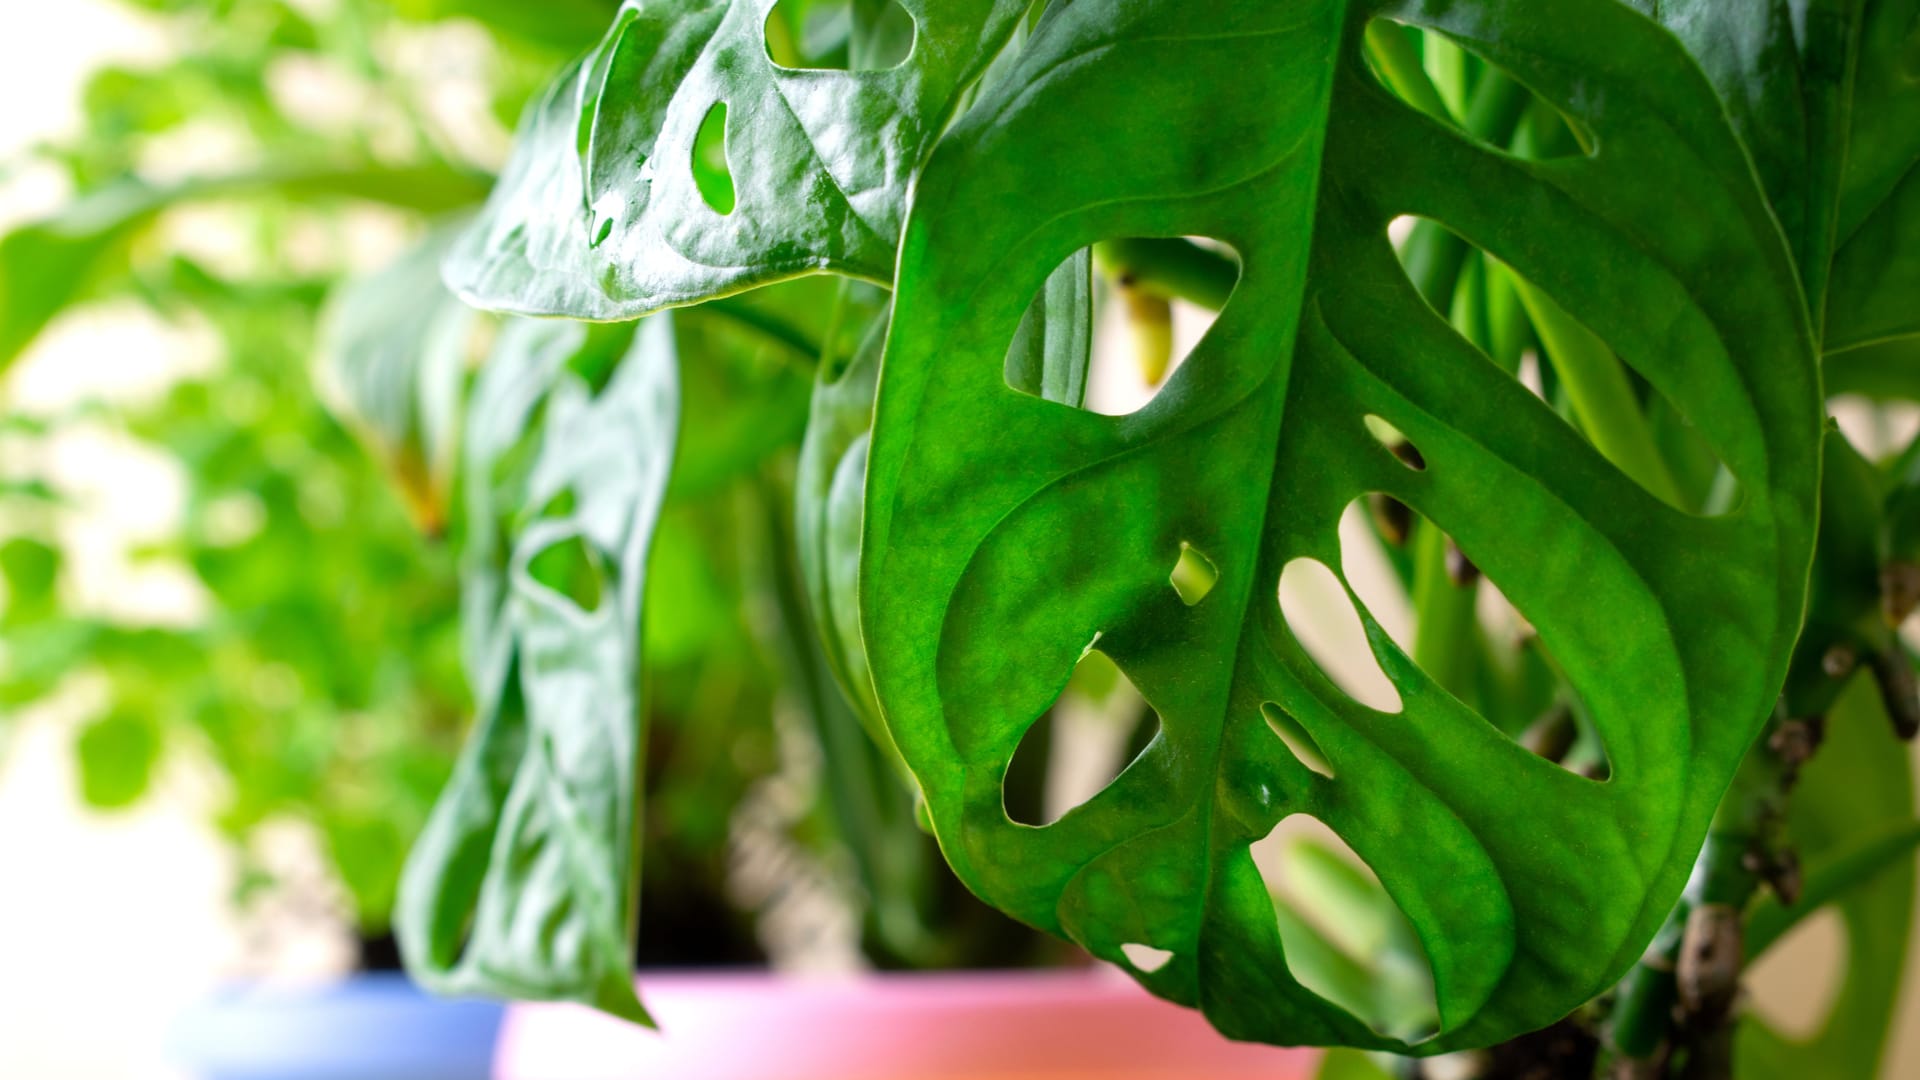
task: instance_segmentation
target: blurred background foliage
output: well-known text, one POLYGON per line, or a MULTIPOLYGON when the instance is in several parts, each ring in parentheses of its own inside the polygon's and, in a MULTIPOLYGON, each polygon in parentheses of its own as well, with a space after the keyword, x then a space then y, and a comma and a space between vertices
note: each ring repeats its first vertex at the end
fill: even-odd
MULTIPOLYGON (((606 0, 124 0, 165 38, 164 59, 100 68, 84 91, 81 129, 0 166, 0 178, 35 170, 55 175, 65 195, 49 213, 0 235, 0 374, 34 365, 30 348, 70 308, 133 307, 182 331, 193 357, 100 356, 103 372, 168 370, 154 393, 119 393, 107 374, 55 408, 22 408, 0 389, 0 740, 28 707, 83 688, 90 712, 72 741, 84 797, 106 812, 139 804, 177 763, 210 764, 220 780, 216 819, 241 861, 237 904, 315 884, 277 879, 265 838, 289 820, 312 828, 339 884, 314 899, 351 921, 369 967, 394 963, 388 920, 403 860, 450 770, 474 711, 463 668, 460 600, 466 525, 458 493, 462 404, 500 323, 455 302, 438 284, 438 251, 486 194, 522 108, 556 70, 600 38, 619 4, 606 0), (73 431, 103 432, 165 458, 184 479, 184 504, 161 538, 141 536, 132 561, 185 576, 189 602, 165 617, 114 602, 86 581, 98 509, 58 459, 73 431)), ((673 477, 647 574, 645 831, 639 960, 707 965, 812 956, 898 968, 1064 962, 1072 952, 982 907, 957 884, 916 822, 914 795, 841 692, 813 625, 794 545, 794 486, 817 370, 842 371, 886 309, 883 291, 813 277, 676 312, 684 412, 673 477)), ((1356 528, 1385 561, 1381 581, 1418 614, 1410 651, 1421 666, 1508 733, 1577 770, 1605 768, 1578 701, 1523 623, 1482 617, 1479 579, 1439 530, 1404 507, 1376 500, 1356 528)), ((1296 976, 1357 1012, 1415 1025, 1432 1005, 1425 956, 1379 884, 1321 838, 1285 835, 1264 854, 1293 887, 1278 908, 1296 976)), ((1541 395, 1576 420, 1524 312, 1499 303, 1502 269, 1472 252, 1431 298, 1498 361, 1516 372, 1531 352, 1541 395)), ((768 23, 768 46, 789 66, 845 67, 888 52, 888 24, 856 40, 855 0, 784 0, 768 23)), ((1080 671, 1059 714, 1096 715, 1116 771, 1154 726, 1147 706, 1110 665, 1080 671)), ((1870 757, 1886 782, 1818 784, 1801 795, 1811 822, 1829 805, 1887 795, 1855 816, 1905 824, 1911 800, 1897 754, 1870 757)), ((1052 724, 1037 724, 1008 777, 1007 809, 1026 822, 1059 801, 1052 724)), ((1713 478, 1677 416, 1654 399, 1650 424, 1691 501, 1705 503, 1713 478)), ((1912 877, 1879 878, 1879 896, 1846 913, 1880 941, 1905 940, 1912 877)), ((1912 452, 1882 467, 1861 507, 1910 503, 1912 452)), ((1874 509, 1846 578, 1875 579, 1888 526, 1874 509)), ((1858 590, 1834 589, 1815 613, 1836 628, 1861 626, 1858 590)), ((1802 838, 1810 867, 1854 865, 1815 831, 1802 838)), ((1411 272, 1442 238, 1415 233, 1401 243, 1411 272)), ((1876 1053, 1878 1036, 1834 1035, 1876 1053)))
MULTIPOLYGON (((485 194, 521 108, 553 71, 604 33, 616 0, 335 0, 129 0, 167 39, 168 59, 99 69, 85 88, 83 129, 0 168, 56 170, 70 195, 56 211, 0 237, 0 372, 5 372, 70 307, 131 303, 189 334, 203 352, 150 395, 86 392, 48 412, 0 400, 0 737, 25 708, 85 683, 98 704, 73 740, 84 797, 103 811, 137 805, 175 759, 211 762, 221 779, 217 823, 241 858, 239 905, 291 884, 275 879, 259 839, 276 822, 301 821, 316 830, 370 967, 394 963, 388 919, 403 859, 453 764, 473 707, 460 666, 460 514, 454 501, 460 407, 496 321, 460 307, 437 284, 437 244, 485 194), (163 540, 140 543, 133 562, 182 570, 194 583, 186 610, 161 618, 95 602, 74 581, 87 507, 54 465, 56 443, 75 427, 107 431, 168 457, 185 477, 185 506, 163 540)), ((678 319, 687 421, 649 579, 645 657, 649 715, 641 961, 655 963, 753 962, 765 954, 758 924, 784 920, 796 949, 845 922, 879 964, 1019 963, 1047 948, 966 896, 913 822, 913 798, 865 741, 812 647, 790 538, 793 474, 818 361, 852 351, 884 297, 821 279, 770 289, 678 319), (823 755, 822 745, 851 738, 860 753, 823 755)), ((846 53, 844 3, 786 5, 795 56, 846 53)))

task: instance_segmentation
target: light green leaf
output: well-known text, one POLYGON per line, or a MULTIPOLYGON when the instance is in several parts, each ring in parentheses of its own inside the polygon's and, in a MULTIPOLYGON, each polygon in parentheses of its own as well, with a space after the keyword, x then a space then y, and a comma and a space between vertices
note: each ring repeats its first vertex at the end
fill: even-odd
POLYGON ((907 0, 918 32, 911 56, 895 68, 878 71, 793 70, 771 60, 764 29, 769 5, 762 1, 629 0, 599 46, 562 75, 524 119, 514 155, 482 219, 448 260, 448 279, 480 307, 610 320, 724 295, 787 277, 828 269, 885 283, 890 278, 909 179, 955 107, 959 93, 982 73, 1029 5, 1020 0, 907 0), (724 145, 704 147, 725 162, 696 161, 700 129, 724 106, 724 145), (701 192, 701 180, 727 182, 734 204, 717 210, 701 192))
POLYGON ((1786 909, 1770 898, 1758 905, 1749 918, 1749 956, 1755 955, 1805 917, 1831 902, 1846 927, 1845 974, 1824 1026, 1805 1041, 1789 1038, 1750 1015, 1737 1028, 1736 1063, 1741 1080, 1858 1080, 1878 1074, 1904 972, 1917 879, 1912 854, 1914 783, 1909 753, 1892 739, 1890 725, 1869 679, 1858 677, 1829 714, 1824 742, 1794 790, 1789 814, 1791 837, 1804 859, 1809 887, 1800 903, 1786 909))
POLYGON ((1772 705, 1797 631, 1811 549, 1821 433, 1812 339, 1787 246, 1712 88, 1667 32, 1612 1, 1290 4, 1212 0, 1052 8, 1006 81, 960 120, 922 172, 903 242, 870 456, 860 585, 862 623, 879 701, 957 873, 992 904, 1120 964, 1125 943, 1172 950, 1173 960, 1138 979, 1160 995, 1195 1006, 1236 1039, 1402 1048, 1293 981, 1249 846, 1296 811, 1323 819, 1372 867, 1416 929, 1433 965, 1442 1032, 1418 1053, 1488 1044, 1551 1023, 1604 988, 1638 956, 1681 889, 1717 801, 1772 705), (1317 669, 1283 621, 1274 593, 1283 565, 1301 556, 1340 566, 1336 522, 1352 499, 1389 493, 1447 531, 1527 618, 1584 702, 1613 768, 1600 784, 1533 757, 1437 686, 1366 617, 1370 649, 1404 705, 1398 714, 1361 707, 1317 669), (1396 261, 1386 226, 1403 213, 1439 220, 1550 296, 1691 420, 1743 489, 1732 512, 1710 519, 1675 510, 1633 482, 1423 302, 1396 261), (1129 417, 1098 417, 1013 390, 1002 361, 1032 296, 1069 254, 1104 239, 1212 236, 1238 251, 1242 278, 1218 321, 1151 404, 1129 417), (1050 705, 1095 637, 1161 715, 1162 733, 1107 790, 1044 829, 1015 825, 1002 808, 1001 779, 1026 729, 1050 705), (1388 95, 1359 58, 1372 15, 1425 25, 1508 72, 1592 134, 1595 152, 1535 164, 1477 143, 1388 95), (1167 582, 1186 542, 1220 572, 1207 599, 1189 608, 1167 582), (1260 714, 1269 702, 1290 715, 1326 756, 1332 779, 1295 760, 1260 714), (1368 433, 1366 416, 1381 416, 1415 443, 1425 468, 1409 468, 1368 433))
POLYGON ((412 975, 436 991, 584 1002, 629 1019, 647 1021, 631 981, 640 836, 636 793, 643 743, 639 662, 644 566, 671 465, 677 425, 677 377, 672 322, 663 316, 634 326, 509 323, 474 393, 465 443, 467 541, 464 562, 468 666, 480 713, 471 741, 411 857, 402 884, 395 921, 412 975))

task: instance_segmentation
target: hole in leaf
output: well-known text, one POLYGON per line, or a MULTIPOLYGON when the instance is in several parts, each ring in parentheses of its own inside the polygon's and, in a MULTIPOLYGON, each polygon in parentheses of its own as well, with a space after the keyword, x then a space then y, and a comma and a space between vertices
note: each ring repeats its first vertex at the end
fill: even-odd
POLYGON ((1565 769, 1597 780, 1609 774, 1606 755, 1577 691, 1567 683, 1531 625, 1451 537, 1424 516, 1389 496, 1376 492, 1350 502, 1341 519, 1342 574, 1361 603, 1391 639, 1429 678, 1521 745, 1565 769))
POLYGON ((1172 951, 1138 943, 1126 943, 1121 946, 1121 951, 1131 965, 1143 973, 1151 974, 1163 968, 1175 956, 1172 951))
POLYGON ((1497 258, 1436 221, 1416 217, 1397 253, 1412 284, 1465 341, 1515 378, 1632 481, 1666 504, 1685 512, 1710 516, 1726 513, 1740 502, 1739 484, 1698 428, 1636 368, 1660 358, 1619 355, 1598 335, 1577 320, 1552 297, 1497 258))
POLYGON ((1295 814, 1280 822, 1269 834, 1251 845, 1251 854, 1272 899, 1289 974, 1306 989, 1355 1016, 1381 1035, 1413 1041, 1435 1032, 1439 1014, 1430 961, 1412 925, 1365 862, 1327 826, 1308 815, 1295 814))
POLYGON ((1150 403, 1210 330, 1239 277, 1239 258, 1227 245, 1206 238, 1117 239, 1072 254, 1047 277, 1025 311, 1009 346, 1004 369, 1007 385, 1022 393, 1108 416, 1130 415, 1150 403))
POLYGON ((1266 702, 1261 705, 1261 714, 1274 734, 1279 737, 1296 759, 1312 771, 1331 779, 1335 775, 1319 745, 1301 724, 1276 703, 1266 702))
POLYGON ((535 582, 569 600, 583 611, 591 613, 598 610, 602 602, 604 574, 599 557, 581 536, 575 535, 548 545, 528 560, 527 573, 535 582))
POLYGON ((726 145, 728 107, 725 102, 715 102, 703 120, 694 140, 691 165, 696 186, 707 205, 719 214, 730 215, 736 204, 736 195, 726 145))
POLYGON ((1439 32, 1411 26, 1384 17, 1370 21, 1366 34, 1368 68, 1382 87, 1405 104, 1491 148, 1531 160, 1547 160, 1587 155, 1595 143, 1587 129, 1510 73, 1439 32))
POLYGON ((1397 688, 1381 669, 1368 642, 1362 621, 1344 584, 1326 565, 1314 559, 1302 557, 1291 560, 1283 568, 1279 585, 1279 604, 1288 626, 1310 658, 1336 687, 1364 706, 1388 713, 1401 712, 1402 701, 1397 688))
POLYGON ((1184 541, 1181 545, 1181 552, 1170 576, 1171 583, 1183 602, 1189 606, 1198 605, 1211 591, 1217 582, 1219 574, 1216 566, 1205 554, 1184 541))
POLYGON ((1749 969, 1745 981, 1753 1008, 1767 1026, 1794 1041, 1811 1041, 1826 1029, 1845 979, 1849 943, 1846 923, 1834 906, 1828 905, 1803 918, 1792 930, 1766 950, 1749 969))
POLYGON ((1121 669, 1104 653, 1090 647, 1079 661, 1058 700, 1025 732, 1003 779, 1003 805, 1009 818, 1019 824, 1047 826, 1101 793, 1146 747, 1159 732, 1159 719, 1121 669))
POLYGON ((917 28, 911 15, 895 0, 780 0, 769 13, 764 28, 768 58, 778 67, 794 70, 880 71, 897 67, 908 59, 914 47, 917 28))
POLYGON ((1404 465, 1416 471, 1424 471, 1426 467, 1425 459, 1416 446, 1396 427, 1379 416, 1369 414, 1362 419, 1371 435, 1398 460, 1404 465))

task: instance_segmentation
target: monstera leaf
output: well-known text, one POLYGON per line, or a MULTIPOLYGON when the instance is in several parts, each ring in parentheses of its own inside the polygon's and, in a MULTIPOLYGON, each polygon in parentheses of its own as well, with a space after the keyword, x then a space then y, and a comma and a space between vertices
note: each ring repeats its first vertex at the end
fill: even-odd
POLYGON ((923 170, 904 237, 869 455, 860 585, 862 623, 878 699, 956 872, 989 902, 1118 964, 1147 946, 1137 978, 1239 1039, 1409 1048, 1303 988, 1289 973, 1270 897, 1248 849, 1293 813, 1321 818, 1369 864, 1413 925, 1432 965, 1440 1028, 1416 1053, 1490 1043, 1555 1021, 1616 978, 1640 952, 1679 893, 1715 805, 1773 703, 1797 628, 1812 544, 1820 433, 1814 346, 1789 249, 1713 88, 1666 30, 1612 0, 1272 4, 1261 0, 1054 6, 1005 81, 959 120, 923 170), (1600 783, 1531 755, 1439 687, 1363 612, 1367 639, 1401 706, 1385 712, 1350 699, 1311 661, 1275 602, 1282 569, 1297 558, 1340 566, 1336 521, 1355 498, 1387 493, 1446 531, 1531 622, 1598 730, 1612 772, 1600 783), (1421 300, 1396 261, 1387 226, 1399 214, 1435 220, 1511 268, 1565 334, 1591 332, 1692 423, 1741 488, 1732 510, 1713 518, 1674 508, 1631 479, 1421 300), (1136 237, 1209 236, 1237 252, 1240 280, 1217 322, 1151 403, 1127 417, 1097 416, 1007 385, 1005 356, 1031 301, 1054 268, 1091 243, 1136 237), (1022 737, 1093 647, 1111 656, 1160 715, 1162 732, 1106 790, 1044 828, 1014 824, 1003 809, 1001 780, 1022 737), (1533 163, 1480 143, 1384 90, 1363 57, 1362 38, 1375 17, 1436 30, 1515 78, 1568 118, 1591 151, 1533 163), (1189 546, 1218 570, 1213 589, 1190 604, 1168 576, 1189 546), (1386 421, 1418 449, 1411 465, 1376 438, 1368 418, 1386 421), (1312 744, 1327 776, 1293 754, 1277 729, 1312 744))
POLYGON ((482 307, 610 320, 739 291, 785 277, 827 269, 884 283, 890 279, 908 183, 969 83, 978 78, 1029 6, 1017 0, 906 0, 917 34, 907 59, 886 70, 848 71, 783 69, 770 56, 765 28, 775 0, 628 0, 601 45, 563 74, 526 115, 515 154, 482 219, 447 263, 449 283, 482 307), (710 119, 724 129, 718 156, 698 139, 710 119))
POLYGON ((1847 149, 1835 222, 1836 245, 1831 284, 1826 300, 1825 342, 1829 351, 1920 334, 1920 261, 1910 256, 1920 242, 1920 3, 1915 0, 1870 0, 1860 5, 1847 149))
POLYGON ((574 323, 509 323, 474 392, 466 437, 466 539, 463 598, 469 670, 480 712, 475 732, 408 863, 395 921, 412 975, 435 990, 581 1002, 644 1022, 631 977, 639 847, 637 790, 642 744, 639 673, 643 570, 674 454, 678 409, 676 357, 671 320, 660 316, 638 325, 589 328, 574 323))

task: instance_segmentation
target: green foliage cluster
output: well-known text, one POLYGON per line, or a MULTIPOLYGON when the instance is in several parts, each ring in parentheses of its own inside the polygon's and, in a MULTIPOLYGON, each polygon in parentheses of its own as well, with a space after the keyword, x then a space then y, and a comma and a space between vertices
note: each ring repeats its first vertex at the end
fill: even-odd
MULTIPOLYGON (((276 888, 262 830, 289 819, 314 825, 365 939, 387 935, 404 859, 449 777, 485 682, 467 673, 460 581, 486 559, 467 539, 455 476, 466 400, 490 340, 533 341, 458 303, 439 285, 438 254, 486 190, 486 167, 428 107, 434 85, 406 45, 437 32, 476 55, 488 113, 508 124, 550 69, 598 35, 615 5, 586 2, 529 19, 520 4, 341 3, 316 12, 273 0, 142 5, 175 51, 162 65, 99 69, 87 86, 82 132, 35 150, 18 167, 57 170, 76 192, 67 206, 0 239, 0 371, 13 365, 53 319, 73 307, 104 303, 143 308, 216 351, 156 397, 87 399, 54 414, 6 412, 0 520, 0 737, 34 705, 75 687, 98 706, 74 737, 82 796, 105 811, 137 804, 177 761, 215 766, 217 823, 242 856, 241 903, 276 888), (187 483, 178 528, 132 553, 135 564, 184 571, 202 600, 192 618, 152 621, 85 604, 77 574, 94 509, 61 479, 57 448, 75 432, 113 434, 162 455, 187 483), (367 107, 347 119, 310 115, 284 98, 289 72, 364 91, 367 107), (163 182, 148 178, 180 143, 227 145, 211 172, 163 182), (345 237, 396 234, 418 245, 375 274, 345 237)), ((749 913, 731 910, 726 894, 729 827, 748 789, 783 768, 772 721, 784 684, 778 632, 754 614, 774 602, 764 502, 799 445, 810 383, 789 342, 758 328, 758 304, 733 321, 683 327, 681 337, 715 363, 688 378, 683 400, 726 419, 689 433, 655 546, 668 581, 651 592, 648 824, 659 835, 646 892, 658 923, 642 952, 662 962, 747 960, 759 954, 749 913)), ((833 812, 813 798, 786 828, 812 859, 831 866, 842 846, 833 812)), ((939 888, 930 842, 914 831, 927 888, 939 888)), ((789 305, 824 312, 821 289, 800 288, 789 305)), ((620 356, 594 334, 600 362, 620 356)))
MULTIPOLYGON (((532 99, 485 207, 337 298, 332 400, 459 552, 465 665, 480 717, 398 888, 396 919, 414 974, 435 987, 587 1002, 644 1021, 629 979, 641 851, 664 839, 642 812, 664 721, 694 733, 743 711, 698 676, 757 638, 824 753, 831 818, 866 890, 869 948, 910 964, 982 957, 996 939, 944 893, 923 827, 967 888, 994 907, 1118 965, 1236 1038, 1426 1056, 1460 1052, 1487 1075, 1868 1076, 1880 1057, 1913 899, 1913 780, 1891 737, 1920 728, 1913 662, 1897 633, 1920 600, 1913 510, 1920 442, 1870 461, 1825 418, 1832 395, 1920 401, 1920 6, 1909 0, 1749 2, 1302 0, 640 0, 577 2, 528 21, 510 4, 457 5, 508 35, 589 23, 599 38, 532 99), (1363 702, 1285 608, 1285 578, 1318 567, 1354 602, 1340 520, 1357 507, 1418 622, 1406 641, 1359 603, 1364 652, 1391 692, 1363 702), (1018 819, 1025 752, 1073 697, 1108 700, 1117 669, 1143 701, 1127 765, 1102 791, 1045 825, 1018 819), (1738 1015, 1742 963, 1829 902, 1857 943, 1839 1011, 1810 1045, 1738 1015), (1114 313, 1127 326, 1151 400, 1118 417, 1095 406, 1114 313), (1279 892, 1258 855, 1296 815, 1329 825, 1368 870, 1311 841, 1285 844, 1279 892), (1218 314, 1176 367, 1175 310, 1218 314), (1505 604, 1525 630, 1502 634, 1482 612, 1505 604)), ((164 192, 110 186, 0 244, 1 347, 26 341, 166 206, 219 185, 164 192), (44 293, 15 285, 23 261, 62 268, 44 293)), ((474 181, 428 142, 368 174, 278 166, 255 183, 285 199, 354 197, 451 210, 474 181)), ((1334 1054, 1330 1075, 1364 1075, 1367 1058, 1334 1054)))

